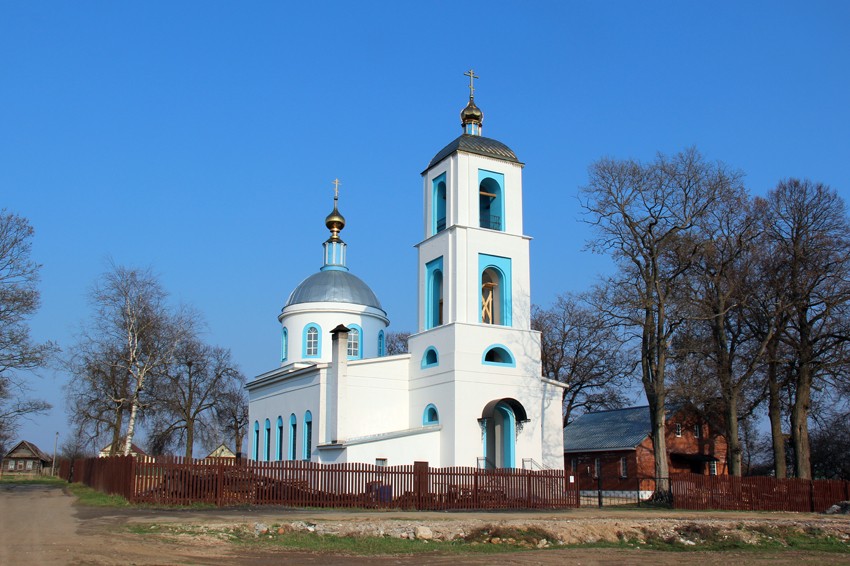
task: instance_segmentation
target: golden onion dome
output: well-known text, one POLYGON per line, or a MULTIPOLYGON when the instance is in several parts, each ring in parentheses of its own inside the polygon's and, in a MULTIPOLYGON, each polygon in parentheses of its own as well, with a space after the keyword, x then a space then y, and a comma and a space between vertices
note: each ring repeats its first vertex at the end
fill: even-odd
POLYGON ((469 101, 466 107, 462 110, 460 115, 463 126, 464 125, 472 123, 473 124, 482 125, 483 121, 483 112, 475 105, 473 97, 470 97, 469 101))
POLYGON ((327 216, 325 222, 326 226, 331 232, 333 236, 338 236, 339 232, 344 228, 345 224, 345 219, 339 212, 336 206, 335 206, 333 211, 327 216))

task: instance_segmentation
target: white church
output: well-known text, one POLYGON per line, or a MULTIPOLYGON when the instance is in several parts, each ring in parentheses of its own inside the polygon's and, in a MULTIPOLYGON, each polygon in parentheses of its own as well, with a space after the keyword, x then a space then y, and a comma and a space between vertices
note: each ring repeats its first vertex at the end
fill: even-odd
POLYGON ((484 115, 474 102, 473 75, 470 71, 470 99, 461 113, 463 133, 437 153, 423 172, 423 239, 418 244, 418 331, 409 338, 408 353, 386 356, 387 313, 370 287, 347 269, 346 246, 340 235, 345 225, 335 194, 333 211, 325 220, 331 236, 323 245, 323 267, 300 283, 291 293, 278 318, 281 325, 281 366, 249 381, 250 417, 250 457, 259 461, 302 460, 325 463, 357 462, 391 466, 426 461, 431 467, 474 466, 485 468, 563 468, 562 384, 541 376, 540 335, 530 327, 530 294, 529 237, 523 234, 522 164, 507 145, 481 135, 484 115))

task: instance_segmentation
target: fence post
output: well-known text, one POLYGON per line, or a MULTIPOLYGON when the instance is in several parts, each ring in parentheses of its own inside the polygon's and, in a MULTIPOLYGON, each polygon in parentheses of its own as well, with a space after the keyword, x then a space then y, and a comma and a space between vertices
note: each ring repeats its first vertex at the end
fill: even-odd
POLYGON ((809 479, 809 492, 810 506, 810 510, 813 514, 815 511, 815 487, 814 480, 809 479))
POLYGON ((602 483, 602 475, 600 472, 597 476, 597 489, 598 507, 601 508, 603 507, 602 483))
POLYGON ((220 458, 217 463, 216 486, 216 506, 220 508, 222 504, 223 465, 223 464, 220 458))
POLYGON ((522 470, 526 474, 527 492, 527 508, 532 508, 532 504, 533 500, 532 495, 532 479, 531 470, 522 470))
POLYGON ((129 481, 129 487, 127 495, 127 499, 131 502, 135 502, 136 498, 136 457, 131 456, 130 464, 129 469, 130 467, 129 481))
POLYGON ((428 491, 428 462, 415 461, 413 466, 414 470, 414 499, 417 510, 421 510, 424 496, 428 491))

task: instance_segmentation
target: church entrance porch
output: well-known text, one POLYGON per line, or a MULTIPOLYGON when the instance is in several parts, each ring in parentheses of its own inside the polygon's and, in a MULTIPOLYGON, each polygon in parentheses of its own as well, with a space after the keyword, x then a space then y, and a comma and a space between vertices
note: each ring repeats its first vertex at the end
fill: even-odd
POLYGON ((528 422, 527 414, 522 404, 514 398, 503 398, 490 401, 484 408, 481 417, 478 421, 482 431, 483 458, 482 467, 487 469, 504 468, 516 468, 516 441, 518 433, 524 424, 528 422))

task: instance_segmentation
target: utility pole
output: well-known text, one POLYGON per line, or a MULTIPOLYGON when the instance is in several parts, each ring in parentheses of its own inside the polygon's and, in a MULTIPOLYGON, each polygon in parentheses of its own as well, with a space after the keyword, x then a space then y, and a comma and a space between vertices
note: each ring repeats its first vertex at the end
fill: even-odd
POLYGON ((53 456, 53 460, 51 470, 51 476, 55 475, 55 469, 57 449, 59 433, 58 430, 55 434, 54 447, 53 456))

